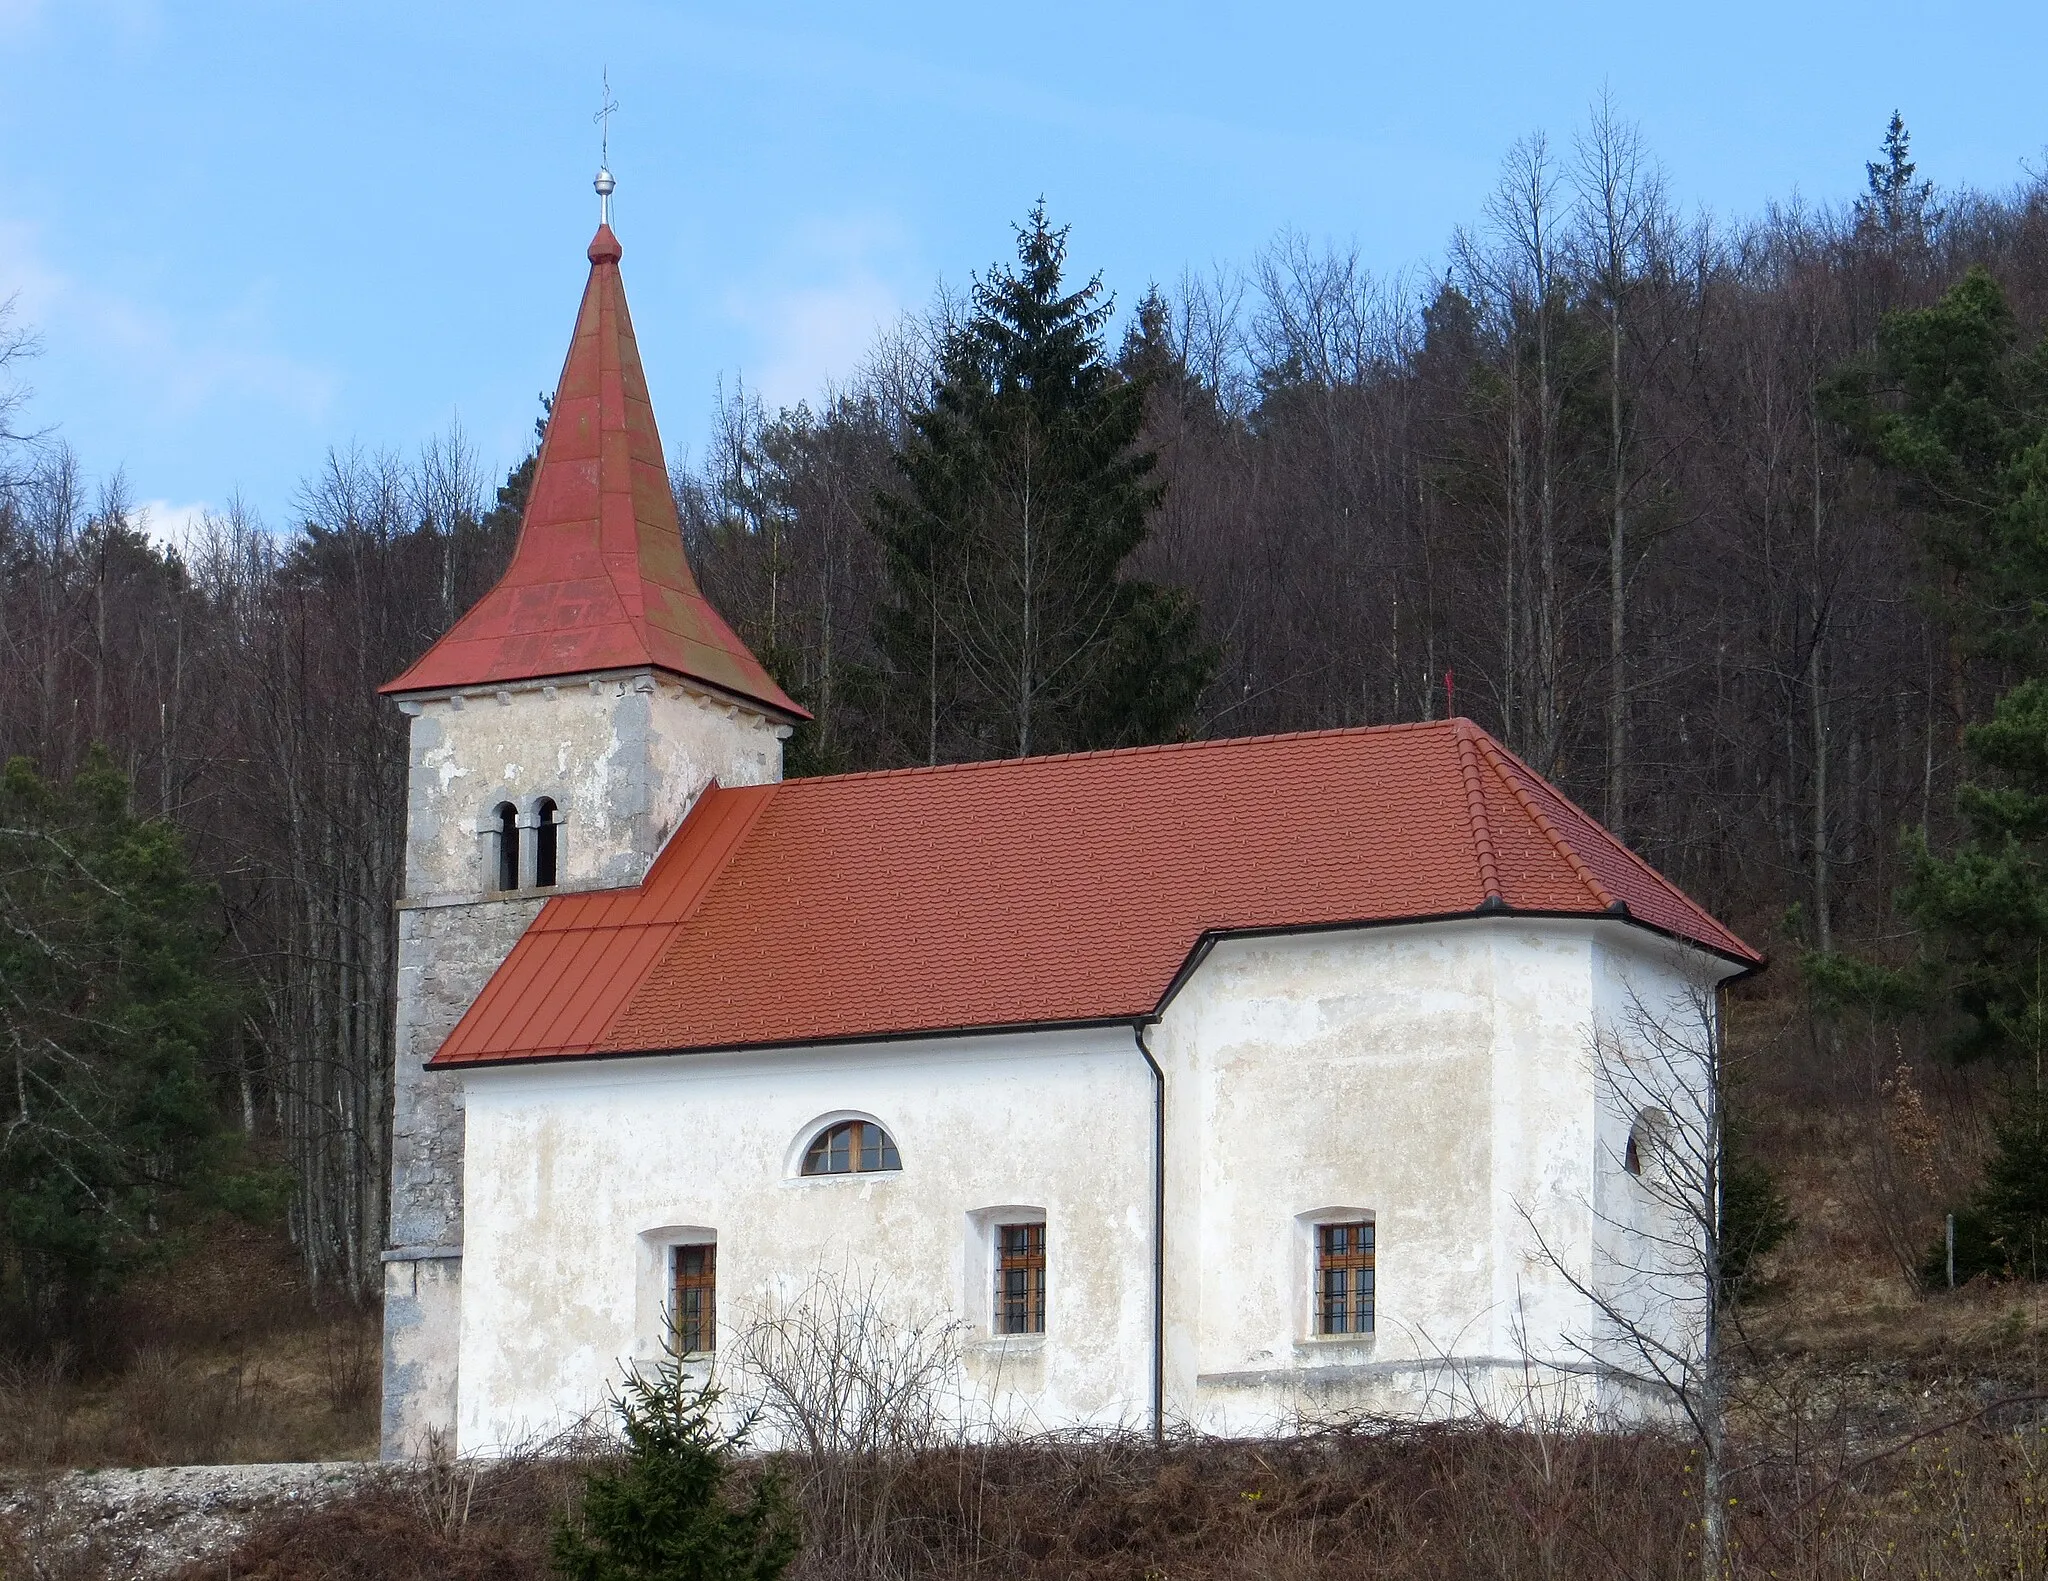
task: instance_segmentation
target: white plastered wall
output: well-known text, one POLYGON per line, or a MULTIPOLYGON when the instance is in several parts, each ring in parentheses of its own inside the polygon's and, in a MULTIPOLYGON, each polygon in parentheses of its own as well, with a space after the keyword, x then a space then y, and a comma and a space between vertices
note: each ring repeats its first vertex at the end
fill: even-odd
MULTIPOLYGON (((1167 1078, 1167 1419, 1209 1431, 1252 1434, 1361 1411, 1432 1415, 1632 1409, 1585 1370, 1600 1323, 1589 1295, 1614 1259, 1595 1255, 1621 1147, 1597 1075, 1593 1028, 1631 993, 1676 993, 1704 959, 1619 922, 1504 917, 1219 942, 1146 1036, 1167 1078), (1378 1225, 1378 1323, 1370 1340, 1316 1338, 1310 1308, 1313 1222, 1364 1213, 1378 1225)), ((1148 1423, 1151 1391, 1152 1082, 1127 1028, 805 1050, 557 1064, 470 1072, 459 1440, 467 1453, 544 1435, 600 1401, 623 1361, 656 1354, 667 1243, 716 1234, 722 1329, 776 1293, 796 1297, 820 1269, 878 1278, 904 1318, 956 1317, 971 1338, 959 1387, 963 1415, 1025 1427, 1148 1423), (1050 1318, 1044 1342, 987 1341, 989 1271, 978 1249, 988 1224, 1035 1211, 1048 1221, 1050 1318), (838 1115, 879 1119, 900 1144, 901 1175, 796 1179, 796 1150, 814 1127, 838 1115)))
POLYGON ((1582 1411, 1613 1403, 1588 1380, 1586 1345, 1601 1332, 1592 1300, 1599 1178, 1620 1159, 1604 1129, 1592 1035, 1623 974, 1656 992, 1698 954, 1671 949, 1626 924, 1505 917, 1219 942, 1151 1037, 1169 1078, 1168 1415, 1204 1430, 1248 1434, 1355 1411, 1442 1414, 1582 1411), (1313 1223, 1366 1215, 1376 1222, 1378 1321, 1370 1339, 1317 1337, 1311 1315, 1313 1223))
POLYGON ((716 1235, 721 1349, 730 1355, 735 1328, 780 1300, 802 1299, 819 1274, 849 1276, 900 1321, 960 1320, 966 1356, 954 1403, 963 1416, 1030 1429, 1076 1423, 1141 1426, 1149 1402, 1152 1084, 1126 1029, 737 1054, 578 1062, 480 1070, 465 1076, 468 1131, 458 1441, 463 1453, 488 1453, 550 1434, 601 1403, 624 1363, 658 1355, 667 1244, 716 1235), (990 1222, 1042 1212, 1048 1227, 1048 1324, 1043 1340, 988 1337, 990 1270, 980 1249, 990 1222), (818 1125, 847 1114, 879 1120, 901 1149, 901 1173, 801 1178, 798 1150, 818 1125))
POLYGON ((1730 964, 1633 929, 1604 929, 1594 960, 1595 1084, 1599 1132, 1596 1150, 1593 1285, 1599 1301, 1588 1346, 1609 1369, 1600 1407, 1608 1413, 1627 1415, 1648 1395, 1651 1409, 1671 1410, 1650 1380, 1698 1385, 1688 1371, 1702 1357, 1708 1294, 1703 1216, 1708 1185, 1707 1154, 1718 1123, 1711 1090, 1719 1031, 1719 985, 1736 970, 1730 964), (1632 1128, 1645 1123, 1662 1136, 1645 1135, 1638 1175, 1624 1166, 1632 1128))

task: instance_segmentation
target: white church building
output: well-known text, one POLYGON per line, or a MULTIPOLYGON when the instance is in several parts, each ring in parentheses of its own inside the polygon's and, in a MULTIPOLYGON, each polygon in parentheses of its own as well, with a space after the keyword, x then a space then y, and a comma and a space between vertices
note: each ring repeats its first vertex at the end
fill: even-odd
MULTIPOLYGON (((385 1255, 384 1453, 405 1457, 440 1439, 467 1455, 528 1443, 600 1407, 624 1368, 676 1348, 716 1372, 755 1319, 833 1274, 955 1337, 957 1397, 1005 1424, 1259 1432, 1348 1413, 1482 1408, 1515 1398, 1536 1370, 1608 1387, 1587 1360, 1627 1226, 1644 1220, 1636 1128, 1599 1080, 1593 1044, 1637 1003, 1680 1000, 1762 964, 1756 953, 1466 719, 785 782, 781 743, 804 717, 705 600, 690 572, 621 283, 619 242, 602 226, 515 554, 502 582, 387 690, 411 719, 389 1250, 385 1255)), ((1698 1341, 1683 1298, 1645 1313, 1677 1353, 1698 1341)))

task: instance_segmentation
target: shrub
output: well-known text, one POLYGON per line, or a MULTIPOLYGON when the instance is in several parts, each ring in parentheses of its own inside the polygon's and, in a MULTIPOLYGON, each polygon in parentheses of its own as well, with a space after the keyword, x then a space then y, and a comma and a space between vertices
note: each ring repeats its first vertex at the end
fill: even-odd
POLYGON ((580 1520, 561 1519, 554 1530, 553 1560, 556 1571, 574 1581, 777 1581, 798 1553, 799 1526, 779 1478, 771 1469, 756 1477, 745 1496, 736 1497, 725 1487, 733 1458, 743 1444, 749 1423, 728 1432, 718 1424, 718 1391, 691 1383, 673 1356, 646 1373, 633 1373, 614 1402, 627 1440, 623 1464, 616 1470, 594 1470, 587 1475, 580 1520))
MULTIPOLYGON (((1955 1212, 1955 1273, 1959 1282, 1979 1274, 2039 1280, 2048 1276, 2048 1098, 2038 1093, 2016 1097, 1995 1130, 1991 1155, 1973 1199, 1955 1212)), ((1946 1282, 1946 1241, 1935 1244, 1921 1270, 1926 1283, 1938 1287, 1946 1282)))

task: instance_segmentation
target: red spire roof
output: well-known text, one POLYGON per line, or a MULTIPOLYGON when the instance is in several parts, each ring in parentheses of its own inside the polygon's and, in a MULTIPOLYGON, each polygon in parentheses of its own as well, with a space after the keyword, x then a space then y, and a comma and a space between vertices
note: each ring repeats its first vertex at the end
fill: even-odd
POLYGON ((542 444, 513 560, 496 586, 400 677, 381 688, 386 693, 476 687, 591 671, 652 666, 708 684, 794 719, 809 716, 785 694, 703 596, 685 559, 677 514, 618 267, 622 249, 608 225, 601 225, 588 250, 591 270, 542 444))
POLYGON ((1763 958, 1475 724, 1459 720, 799 780, 705 792, 637 888, 556 897, 547 903, 435 1056, 437 1067, 525 1059, 818 1042, 946 1030, 1140 1019, 1157 1012, 1206 936, 1503 914, 1607 918, 1686 941, 1747 971, 1763 958))

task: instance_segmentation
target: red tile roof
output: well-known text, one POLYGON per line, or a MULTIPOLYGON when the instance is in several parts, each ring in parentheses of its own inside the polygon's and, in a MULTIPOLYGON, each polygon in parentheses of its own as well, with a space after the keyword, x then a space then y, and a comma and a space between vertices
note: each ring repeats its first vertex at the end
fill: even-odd
POLYGON ((1156 1011, 1202 940, 1211 934, 1446 917, 1504 905, 1520 912, 1591 915, 1614 912, 1753 968, 1763 959, 1479 728, 1460 720, 802 780, 704 793, 638 888, 560 897, 548 903, 436 1055, 436 1066, 548 1057, 800 1043, 942 1030, 1135 1019, 1156 1011))
POLYGON ((686 560, 675 506, 618 267, 622 249, 608 227, 601 226, 588 250, 591 270, 543 441, 514 557, 500 582, 405 673, 381 689, 387 693, 484 686, 601 670, 652 666, 710 684, 794 719, 809 716, 789 699, 701 594, 686 560))

